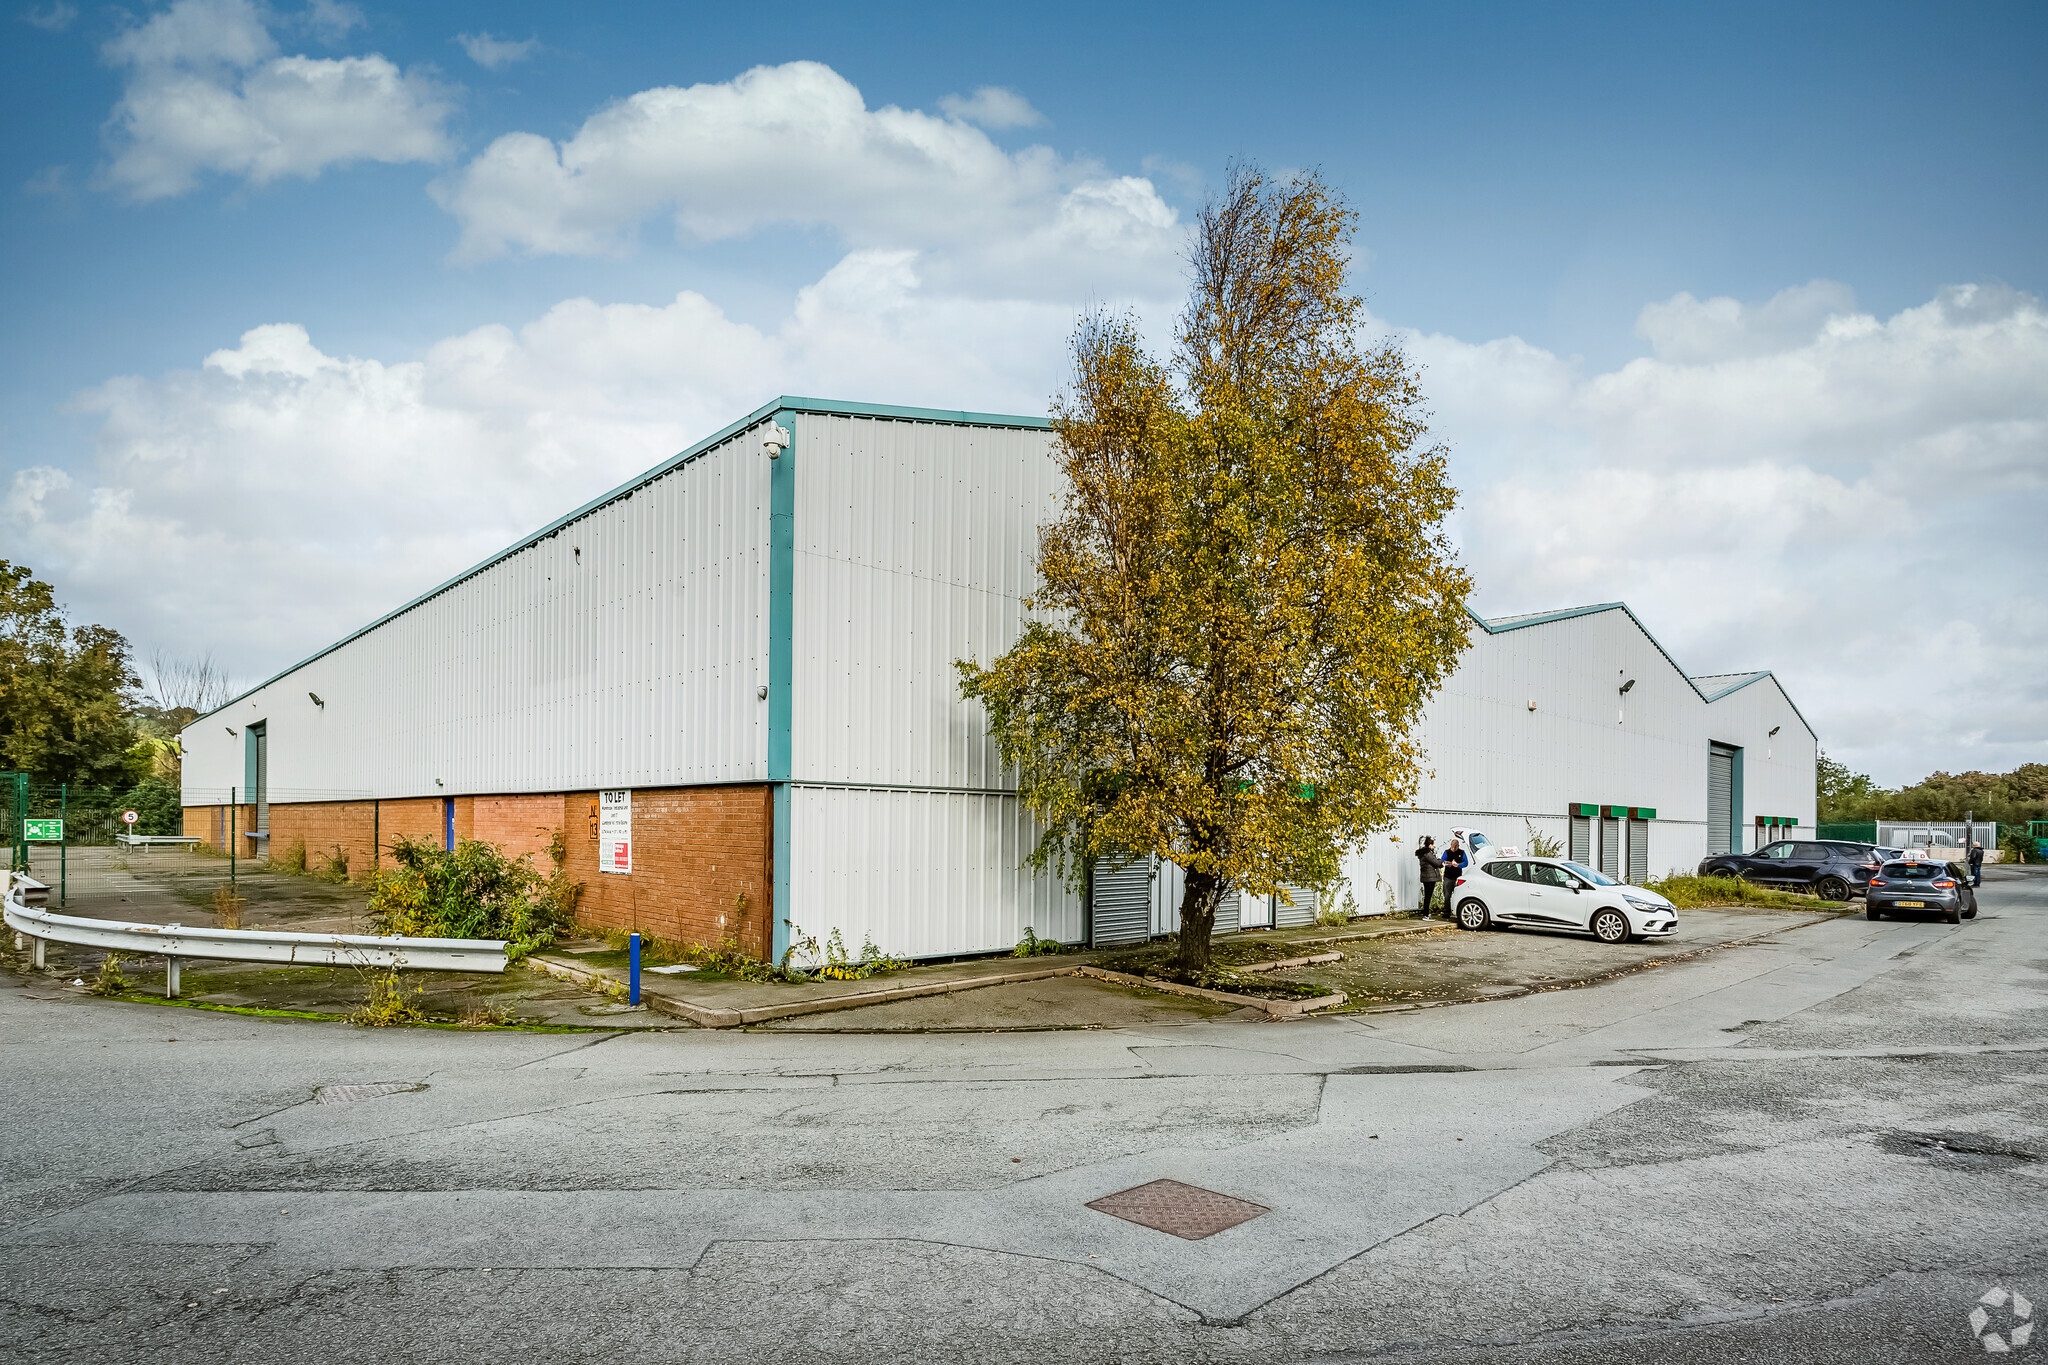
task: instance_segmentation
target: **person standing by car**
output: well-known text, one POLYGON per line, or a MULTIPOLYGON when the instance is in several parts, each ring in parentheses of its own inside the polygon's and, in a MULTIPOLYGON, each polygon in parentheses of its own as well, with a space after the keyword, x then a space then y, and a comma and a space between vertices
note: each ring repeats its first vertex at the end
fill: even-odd
POLYGON ((1981 871, 1984 858, 1984 852, 1982 844, 1973 841, 1970 846, 1967 858, 1972 887, 1981 887, 1981 871))
POLYGON ((1443 860, 1435 849, 1433 836, 1425 835, 1416 851, 1421 881, 1421 898, 1419 912, 1424 918, 1431 915, 1437 888, 1443 877, 1443 860))
POLYGON ((1442 854, 1443 888, 1443 902, 1447 916, 1454 916, 1456 888, 1460 878, 1469 864, 1469 858, 1455 834, 1442 854))

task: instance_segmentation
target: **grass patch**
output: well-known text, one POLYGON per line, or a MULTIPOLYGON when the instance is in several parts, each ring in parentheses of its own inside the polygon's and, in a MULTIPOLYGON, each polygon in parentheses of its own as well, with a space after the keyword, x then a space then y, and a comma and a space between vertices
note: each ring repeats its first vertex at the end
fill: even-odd
POLYGON ((1824 901, 1815 896, 1759 886, 1740 877, 1704 877, 1693 875, 1677 875, 1646 883, 1644 888, 1663 896, 1680 909, 1688 909, 1732 905, 1811 910, 1844 908, 1843 903, 1824 901))

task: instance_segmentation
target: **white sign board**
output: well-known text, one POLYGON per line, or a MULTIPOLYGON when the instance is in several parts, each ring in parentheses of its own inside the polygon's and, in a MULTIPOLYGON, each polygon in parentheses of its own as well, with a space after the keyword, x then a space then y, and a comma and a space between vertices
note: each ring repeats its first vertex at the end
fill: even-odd
POLYGON ((632 815, 630 790, 601 791, 599 795, 598 861, 600 872, 625 874, 632 872, 632 815))

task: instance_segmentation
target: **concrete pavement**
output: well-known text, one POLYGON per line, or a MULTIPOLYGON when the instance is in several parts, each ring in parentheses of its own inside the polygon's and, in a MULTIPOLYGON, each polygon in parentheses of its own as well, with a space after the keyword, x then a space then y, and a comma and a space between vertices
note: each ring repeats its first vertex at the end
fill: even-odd
POLYGON ((1987 878, 1983 917, 1963 926, 1839 919, 1589 989, 1399 1014, 1281 1023, 1210 1020, 1080 1032, 979 1035, 378 1033, 75 1000, 13 978, 0 993, 0 1074, 11 1112, 0 1152, 0 1335, 16 1358, 222 1360, 646 1357, 659 1360, 1960 1359, 1983 1355, 1965 1317, 1982 1290, 2005 1281, 2048 1304, 2041 1094, 2048 882, 1987 878), (1204 1241, 1186 1242, 1085 1208, 1090 1199, 1164 1176, 1250 1200, 1271 1211, 1204 1241), (330 1103, 364 1082, 409 1082, 425 1089, 330 1103))

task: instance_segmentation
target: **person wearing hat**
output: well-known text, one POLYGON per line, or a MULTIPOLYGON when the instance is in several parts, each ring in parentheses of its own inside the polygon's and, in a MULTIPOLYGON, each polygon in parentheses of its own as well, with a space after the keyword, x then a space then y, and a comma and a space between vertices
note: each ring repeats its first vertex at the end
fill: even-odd
POLYGON ((1421 899, 1419 912, 1424 918, 1432 914, 1437 888, 1443 877, 1443 860, 1435 849, 1433 836, 1425 835, 1416 851, 1421 879, 1421 899))

